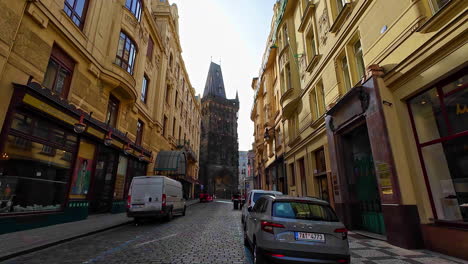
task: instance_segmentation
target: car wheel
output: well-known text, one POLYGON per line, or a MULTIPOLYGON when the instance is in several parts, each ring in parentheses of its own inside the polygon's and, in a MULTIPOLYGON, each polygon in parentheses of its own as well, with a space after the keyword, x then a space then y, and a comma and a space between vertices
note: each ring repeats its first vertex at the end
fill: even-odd
POLYGON ((171 208, 166 217, 166 221, 168 221, 168 222, 172 220, 173 216, 173 213, 171 208))
POLYGON ((182 216, 185 216, 186 214, 186 207, 185 205, 183 211, 182 216))
POLYGON ((263 257, 259 251, 257 245, 256 247, 256 243, 254 243, 253 248, 253 260, 254 264, 265 264, 263 257))

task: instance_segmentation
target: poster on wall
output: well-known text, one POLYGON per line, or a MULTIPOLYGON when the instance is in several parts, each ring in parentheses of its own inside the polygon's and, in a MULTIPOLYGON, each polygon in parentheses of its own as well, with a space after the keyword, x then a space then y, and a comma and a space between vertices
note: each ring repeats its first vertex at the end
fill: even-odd
POLYGON ((75 198, 85 198, 89 190, 90 179, 91 175, 92 165, 92 160, 83 158, 82 157, 78 157, 75 169, 73 174, 71 190, 70 197, 75 198))

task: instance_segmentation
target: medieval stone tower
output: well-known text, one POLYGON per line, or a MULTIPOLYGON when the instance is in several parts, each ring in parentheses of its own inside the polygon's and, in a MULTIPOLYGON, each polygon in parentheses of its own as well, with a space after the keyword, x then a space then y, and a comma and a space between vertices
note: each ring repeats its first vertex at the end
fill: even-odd
POLYGON ((199 179, 203 187, 202 192, 206 192, 210 194, 214 194, 219 198, 230 198, 233 193, 237 192, 238 184, 238 145, 237 122, 239 106, 239 102, 237 94, 235 99, 227 99, 226 96, 224 83, 220 65, 211 62, 202 99, 201 130, 200 155, 200 170, 199 179))

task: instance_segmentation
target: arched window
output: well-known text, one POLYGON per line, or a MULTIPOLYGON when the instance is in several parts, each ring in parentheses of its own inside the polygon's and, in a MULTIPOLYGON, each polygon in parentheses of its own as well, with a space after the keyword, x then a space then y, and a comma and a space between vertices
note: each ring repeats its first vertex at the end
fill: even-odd
POLYGON ((118 46, 117 54, 115 63, 124 69, 129 73, 133 75, 135 58, 136 58, 136 47, 134 42, 123 32, 121 32, 119 41, 118 46))
POLYGON ((126 2, 125 7, 136 17, 139 22, 141 18, 142 7, 142 3, 141 0, 126 0, 126 2))

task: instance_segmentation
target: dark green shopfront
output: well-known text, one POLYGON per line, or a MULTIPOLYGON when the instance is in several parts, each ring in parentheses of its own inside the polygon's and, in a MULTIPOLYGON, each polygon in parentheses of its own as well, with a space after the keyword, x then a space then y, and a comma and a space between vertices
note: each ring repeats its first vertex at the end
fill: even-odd
POLYGON ((90 114, 77 109, 66 101, 59 98, 35 83, 25 85, 14 84, 15 90, 10 103, 6 119, 0 134, 0 234, 86 219, 91 214, 120 213, 125 211, 125 201, 130 181, 135 175, 146 175, 147 165, 151 159, 151 152, 129 141, 124 133, 93 118, 90 114))

